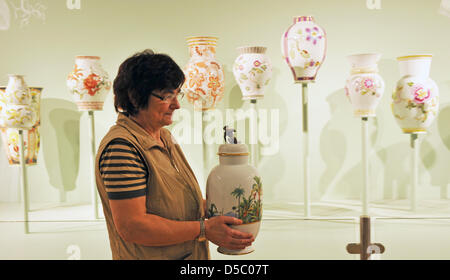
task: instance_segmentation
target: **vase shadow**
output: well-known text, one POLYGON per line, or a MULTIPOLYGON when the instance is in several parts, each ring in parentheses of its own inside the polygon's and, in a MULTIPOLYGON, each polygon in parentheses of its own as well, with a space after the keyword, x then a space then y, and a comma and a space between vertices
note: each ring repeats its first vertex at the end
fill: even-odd
POLYGON ((46 168, 49 177, 50 185, 59 190, 59 198, 60 202, 66 202, 66 191, 73 191, 76 187, 76 180, 78 176, 79 163, 80 159, 80 122, 81 114, 74 103, 60 99, 47 98, 42 100, 42 118, 41 129, 43 137, 42 144, 46 168))

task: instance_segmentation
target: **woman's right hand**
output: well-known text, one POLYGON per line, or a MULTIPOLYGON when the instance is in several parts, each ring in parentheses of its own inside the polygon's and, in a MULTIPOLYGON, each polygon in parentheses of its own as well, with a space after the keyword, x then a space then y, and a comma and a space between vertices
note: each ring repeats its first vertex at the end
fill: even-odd
POLYGON ((205 220, 205 234, 207 239, 218 246, 233 250, 238 250, 243 249, 251 245, 254 240, 254 238, 252 234, 239 231, 228 226, 231 225, 238 225, 242 224, 242 220, 235 218, 227 216, 216 216, 209 219, 205 220))

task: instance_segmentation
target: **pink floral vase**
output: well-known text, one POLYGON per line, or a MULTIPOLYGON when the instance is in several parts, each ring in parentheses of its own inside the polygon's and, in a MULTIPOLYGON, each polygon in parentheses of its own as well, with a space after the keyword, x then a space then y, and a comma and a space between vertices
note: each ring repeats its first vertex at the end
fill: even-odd
POLYGON ((432 59, 432 55, 411 55, 396 58, 399 63, 400 73, 402 77, 398 82, 395 90, 392 96, 392 111, 398 124, 405 133, 426 133, 428 128, 436 117, 439 110, 439 90, 435 82, 429 78, 429 73, 432 59))
POLYGON ((326 35, 325 30, 315 23, 313 16, 299 16, 294 18, 294 23, 283 34, 281 41, 281 46, 283 57, 292 71, 295 82, 300 83, 315 81, 317 73, 325 58, 326 52, 326 35))

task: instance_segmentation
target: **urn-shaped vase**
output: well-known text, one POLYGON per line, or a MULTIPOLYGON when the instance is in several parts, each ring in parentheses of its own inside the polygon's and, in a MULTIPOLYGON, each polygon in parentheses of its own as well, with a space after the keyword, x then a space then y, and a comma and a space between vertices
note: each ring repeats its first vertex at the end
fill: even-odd
POLYGON ((22 75, 9 75, 9 79, 8 84, 4 91, 3 104, 1 111, 0 109, 1 114, 0 118, 2 119, 1 123, 4 127, 21 129, 22 130, 28 130, 35 125, 37 118, 37 113, 32 104, 32 97, 29 89, 22 75))
POLYGON ((401 78, 397 83, 396 88, 392 96, 392 110, 398 124, 405 133, 426 133, 428 128, 436 117, 439 109, 439 91, 435 82, 429 77, 432 55, 410 55, 410 56, 397 57, 401 78))
POLYGON ((351 65, 350 77, 347 79, 345 88, 347 97, 348 97, 352 105, 354 114, 357 117, 372 117, 376 115, 376 108, 383 95, 385 87, 385 84, 382 78, 378 73, 378 68, 377 64, 382 54, 358 54, 356 55, 352 55, 347 57, 351 65))
POLYGON ((75 64, 73 69, 69 74, 66 82, 74 101, 77 105, 79 111, 96 111, 103 110, 103 105, 108 93, 111 88, 111 83, 108 75, 100 63, 100 57, 96 56, 77 56, 75 59, 75 64))
MULTIPOLYGON (((248 147, 244 144, 222 144, 219 148, 219 165, 212 169, 207 180, 206 192, 207 216, 212 217, 222 215, 234 217, 242 220, 244 224, 238 225, 232 225, 231 227, 243 232, 251 233, 256 238, 260 227, 262 216, 262 183, 261 178, 257 170, 252 166, 248 164, 248 147)), ((253 247, 249 246, 241 250, 231 250, 219 246, 218 251, 223 254, 238 255, 250 253, 254 251, 253 247)))
POLYGON ((241 90, 243 96, 242 99, 245 100, 260 99, 264 97, 264 91, 269 83, 272 76, 272 65, 270 60, 265 53, 267 48, 255 46, 256 47, 239 47, 237 51, 241 54, 236 59, 233 66, 233 74, 241 90))
POLYGON ((222 100, 224 93, 224 73, 222 65, 217 60, 215 55, 216 53, 217 37, 202 36, 200 37, 190 37, 186 39, 189 47, 190 59, 184 70, 186 80, 183 86, 183 91, 185 91, 187 100, 194 105, 194 109, 197 111, 203 111, 215 109, 217 103, 222 100))
POLYGON ((283 33, 281 41, 281 46, 283 57, 292 71, 296 83, 303 83, 315 81, 317 73, 325 58, 326 52, 326 31, 317 24, 312 16, 299 16, 294 18, 294 23, 283 33))
MULTIPOLYGON (((31 95, 31 108, 36 114, 36 120, 34 125, 29 129, 23 131, 24 135, 24 147, 25 151, 24 153, 26 164, 32 165, 37 163, 37 157, 40 146, 40 131, 39 133, 40 125, 40 101, 43 88, 39 87, 29 87, 29 91, 31 95)), ((2 122, 3 118, 0 118, 0 131, 4 146, 8 159, 9 165, 16 165, 20 164, 19 143, 19 129, 15 128, 7 128, 4 122, 2 122)), ((0 87, 0 115, 4 115, 2 111, 6 109, 5 102, 5 87, 0 87)))

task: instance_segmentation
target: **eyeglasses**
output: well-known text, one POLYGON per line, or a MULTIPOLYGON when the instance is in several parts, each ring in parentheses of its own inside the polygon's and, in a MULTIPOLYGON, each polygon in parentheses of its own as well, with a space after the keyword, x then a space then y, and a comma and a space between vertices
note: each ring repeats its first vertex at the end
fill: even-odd
POLYGON ((182 101, 185 94, 183 93, 185 92, 180 91, 179 93, 175 93, 171 92, 168 93, 163 96, 156 94, 153 92, 150 93, 150 95, 152 95, 163 101, 163 102, 170 103, 176 98, 179 101, 177 102, 181 102, 182 101))

